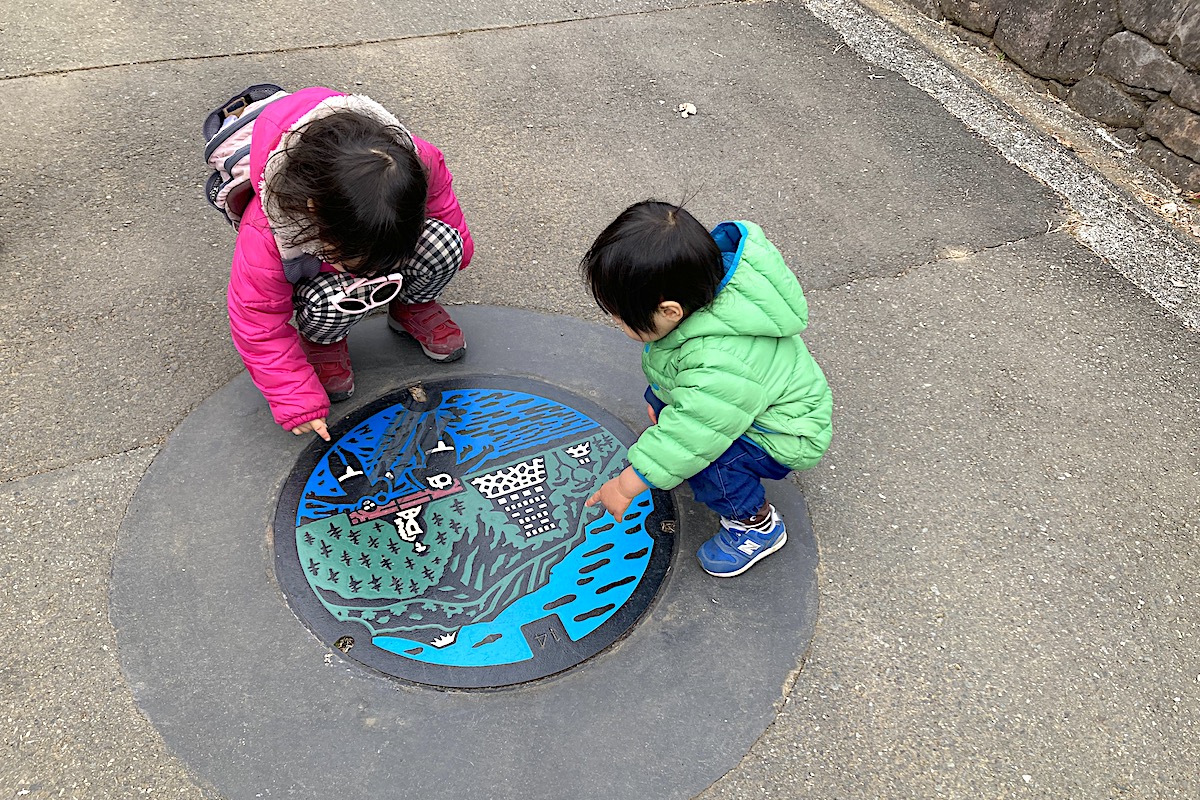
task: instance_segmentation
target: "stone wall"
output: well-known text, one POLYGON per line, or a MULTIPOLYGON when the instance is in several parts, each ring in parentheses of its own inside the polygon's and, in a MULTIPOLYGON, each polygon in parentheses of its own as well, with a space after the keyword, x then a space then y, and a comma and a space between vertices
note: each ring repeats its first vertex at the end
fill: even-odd
POLYGON ((958 26, 965 39, 996 48, 1078 112, 1111 128, 1115 136, 1135 148, 1141 158, 1188 192, 1200 192, 1200 0, 906 0, 911 6, 936 19, 946 19, 958 26))

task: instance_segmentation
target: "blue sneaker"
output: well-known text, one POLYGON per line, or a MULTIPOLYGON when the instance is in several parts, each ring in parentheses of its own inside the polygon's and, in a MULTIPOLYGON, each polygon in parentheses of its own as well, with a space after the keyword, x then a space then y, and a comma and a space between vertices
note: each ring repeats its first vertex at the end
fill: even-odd
POLYGON ((720 530, 716 535, 701 545, 696 553, 702 568, 709 574, 718 577, 732 577, 743 573, 760 560, 780 549, 787 542, 785 523, 772 506, 771 511, 773 525, 770 531, 765 533, 745 526, 740 522, 722 517, 720 530))

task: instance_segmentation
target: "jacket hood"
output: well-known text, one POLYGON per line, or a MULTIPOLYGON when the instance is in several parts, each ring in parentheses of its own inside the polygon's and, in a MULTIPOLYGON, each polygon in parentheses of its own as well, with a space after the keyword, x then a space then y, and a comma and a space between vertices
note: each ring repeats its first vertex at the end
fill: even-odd
POLYGON ((712 303, 690 315, 660 342, 663 347, 679 347, 685 340, 703 336, 763 336, 779 338, 798 334, 806 328, 808 315, 807 303, 798 280, 788 269, 767 269, 768 265, 783 265, 783 257, 757 224, 742 221, 720 223, 712 232, 725 262, 725 276, 712 303))

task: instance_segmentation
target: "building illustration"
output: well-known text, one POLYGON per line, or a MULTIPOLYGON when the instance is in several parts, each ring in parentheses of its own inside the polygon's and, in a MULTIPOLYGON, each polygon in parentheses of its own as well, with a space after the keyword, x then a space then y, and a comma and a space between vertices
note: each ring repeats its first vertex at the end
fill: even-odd
POLYGON ((470 481, 480 492, 519 525, 528 538, 557 528, 552 518, 546 482, 547 475, 545 457, 537 457, 476 478, 470 481))

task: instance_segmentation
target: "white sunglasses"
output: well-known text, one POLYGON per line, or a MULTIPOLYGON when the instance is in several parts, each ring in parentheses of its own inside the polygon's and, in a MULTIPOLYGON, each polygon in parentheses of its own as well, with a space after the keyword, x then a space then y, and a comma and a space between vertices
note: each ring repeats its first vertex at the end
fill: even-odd
POLYGON ((360 314, 389 302, 398 295, 402 287, 403 277, 397 273, 371 278, 361 278, 348 284, 330 298, 331 304, 340 311, 350 314, 360 314), (348 296, 353 292, 372 286, 369 292, 368 299, 364 300, 348 296))

